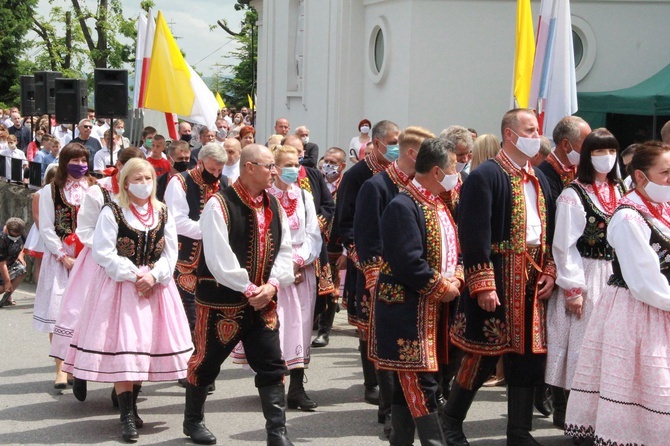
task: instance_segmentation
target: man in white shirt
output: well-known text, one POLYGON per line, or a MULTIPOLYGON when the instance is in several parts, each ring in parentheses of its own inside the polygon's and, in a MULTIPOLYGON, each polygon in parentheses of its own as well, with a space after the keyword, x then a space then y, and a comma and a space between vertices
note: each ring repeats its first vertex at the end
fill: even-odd
POLYGON ((228 159, 223 169, 223 173, 229 180, 231 184, 237 180, 240 174, 240 162, 241 146, 240 141, 235 138, 227 138, 223 145, 228 157, 228 159))

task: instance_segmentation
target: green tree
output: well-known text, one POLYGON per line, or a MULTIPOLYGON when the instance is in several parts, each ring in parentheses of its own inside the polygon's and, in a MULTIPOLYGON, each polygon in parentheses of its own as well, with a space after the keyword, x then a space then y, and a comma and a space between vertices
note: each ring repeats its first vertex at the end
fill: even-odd
POLYGON ((238 42, 238 49, 229 54, 240 61, 237 65, 228 65, 225 67, 231 69, 233 74, 233 78, 222 80, 225 95, 222 94, 227 105, 232 106, 234 105, 239 108, 248 105, 247 95, 254 97, 256 89, 257 50, 258 40, 257 29, 255 25, 258 19, 258 14, 255 9, 246 4, 237 3, 235 6, 236 10, 246 10, 245 20, 241 22, 241 29, 239 33, 235 33, 229 30, 224 20, 218 23, 238 42))
POLYGON ((5 105, 18 105, 19 95, 16 86, 19 82, 19 56, 28 45, 25 36, 30 28, 31 22, 38 0, 5 0, 0 3, 0 41, 0 104, 5 105))

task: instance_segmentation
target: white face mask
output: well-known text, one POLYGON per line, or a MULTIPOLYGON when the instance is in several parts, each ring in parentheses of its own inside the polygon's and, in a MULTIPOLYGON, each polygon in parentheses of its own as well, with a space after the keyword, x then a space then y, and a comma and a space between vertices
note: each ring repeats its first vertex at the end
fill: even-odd
POLYGON ((146 183, 129 183, 129 191, 136 197, 140 199, 146 199, 150 197, 153 190, 153 181, 150 181, 146 183))
POLYGON ((462 172, 463 170, 467 165, 467 163, 463 163, 457 162, 455 168, 458 173, 462 172))
POLYGON ((598 173, 605 174, 609 173, 615 165, 617 157, 615 154, 606 154, 608 155, 591 156, 591 162, 594 168, 598 173))
POLYGON ((512 144, 523 153, 530 158, 534 157, 540 150, 541 142, 540 138, 521 137, 517 133, 510 129, 518 138, 517 142, 512 144))
POLYGON ((569 141, 568 144, 569 144, 571 149, 572 149, 571 152, 567 153, 567 157, 571 165, 578 165, 580 160, 580 153, 579 153, 573 148, 571 143, 569 141))
POLYGON ((447 174, 443 171, 441 172, 445 175, 442 181, 440 181, 440 185, 446 190, 444 191, 449 191, 455 188, 458 182, 458 181, 459 174, 458 173, 450 175, 447 174))
POLYGON ((366 125, 364 125, 360 127, 360 132, 364 134, 365 134, 369 133, 370 129, 370 127, 366 125))
POLYGON ((644 190, 647 194, 651 200, 657 203, 664 203, 670 201, 670 186, 665 185, 661 185, 650 181, 647 176, 643 174, 649 182, 644 186, 644 190))
POLYGON ((305 137, 301 137, 301 142, 302 140, 303 145, 307 145, 309 142, 309 136, 303 136, 305 137))

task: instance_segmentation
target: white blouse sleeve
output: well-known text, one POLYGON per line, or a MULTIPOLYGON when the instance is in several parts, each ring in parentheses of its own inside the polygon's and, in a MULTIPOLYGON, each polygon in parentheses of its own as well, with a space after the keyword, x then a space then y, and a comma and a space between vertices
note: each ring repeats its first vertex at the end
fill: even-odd
POLYGON ((227 227, 220 204, 216 197, 211 197, 207 202, 204 208, 199 222, 202 235, 204 259, 210 272, 217 282, 235 291, 244 292, 251 284, 247 270, 240 265, 236 256, 230 247, 227 227))
MULTIPOLYGON (((303 203, 305 213, 304 217, 305 223, 305 236, 304 241, 296 250, 295 254, 304 261, 304 265, 309 265, 319 256, 321 248, 322 240, 312 195, 308 192, 304 192, 305 203, 303 203)), ((300 199, 302 202, 302 194, 300 199)))
POLYGON ((92 250, 93 259, 103 268, 111 279, 118 282, 126 281, 135 282, 137 273, 139 273, 139 269, 134 265, 130 259, 118 255, 116 247, 118 234, 118 224, 112 210, 108 207, 104 207, 100 213, 93 237, 92 250))
POLYGON ((97 185, 93 185, 89 189, 83 199, 77 218, 77 226, 76 233, 82 243, 86 246, 90 248, 93 242, 93 236, 100 212, 104 204, 104 197, 102 191, 101 186, 97 185))
POLYGON ((39 226, 40 234, 47 250, 54 255, 60 258, 66 254, 61 240, 56 233, 54 225, 55 219, 55 206, 52 197, 52 184, 48 184, 41 190, 39 201, 39 212, 40 224, 39 226))
POLYGON ((615 250, 618 261, 620 265, 623 277, 633 297, 642 302, 665 311, 670 311, 670 286, 665 276, 660 273, 660 265, 658 255, 650 245, 651 230, 638 213, 632 210, 625 209, 616 212, 609 223, 607 237, 610 244, 615 250))
POLYGON ((177 260, 178 247, 176 228, 174 218, 168 211, 168 215, 164 230, 164 247, 160 258, 155 264, 152 270, 150 271, 156 280, 163 285, 168 285, 173 276, 177 260))
POLYGON ((283 208, 279 206, 281 216, 282 234, 282 238, 280 248, 270 274, 270 278, 277 280, 282 287, 293 284, 295 280, 293 269, 292 246, 292 239, 288 219, 283 208))
POLYGON ((99 151, 94 155, 94 159, 93 163, 94 171, 103 171, 105 168, 105 151, 104 149, 99 151))
POLYGON ((200 240, 202 236, 199 222, 189 219, 189 206, 186 197, 186 193, 181 183, 180 179, 175 176, 169 182, 165 194, 165 202, 175 221, 177 233, 195 240, 200 240))
POLYGON ((571 188, 566 188, 559 196, 556 206, 556 219, 555 230, 552 247, 552 251, 557 270, 556 284, 566 291, 581 287, 582 293, 587 291, 583 268, 582 258, 577 248, 577 241, 582 235, 586 226, 586 213, 577 192, 571 188))

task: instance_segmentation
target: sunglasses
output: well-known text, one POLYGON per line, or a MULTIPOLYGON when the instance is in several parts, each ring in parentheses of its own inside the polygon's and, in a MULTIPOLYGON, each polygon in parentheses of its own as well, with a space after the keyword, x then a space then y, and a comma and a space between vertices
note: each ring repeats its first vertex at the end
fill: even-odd
POLYGON ((83 125, 82 127, 85 129, 92 129, 92 125, 83 125))

